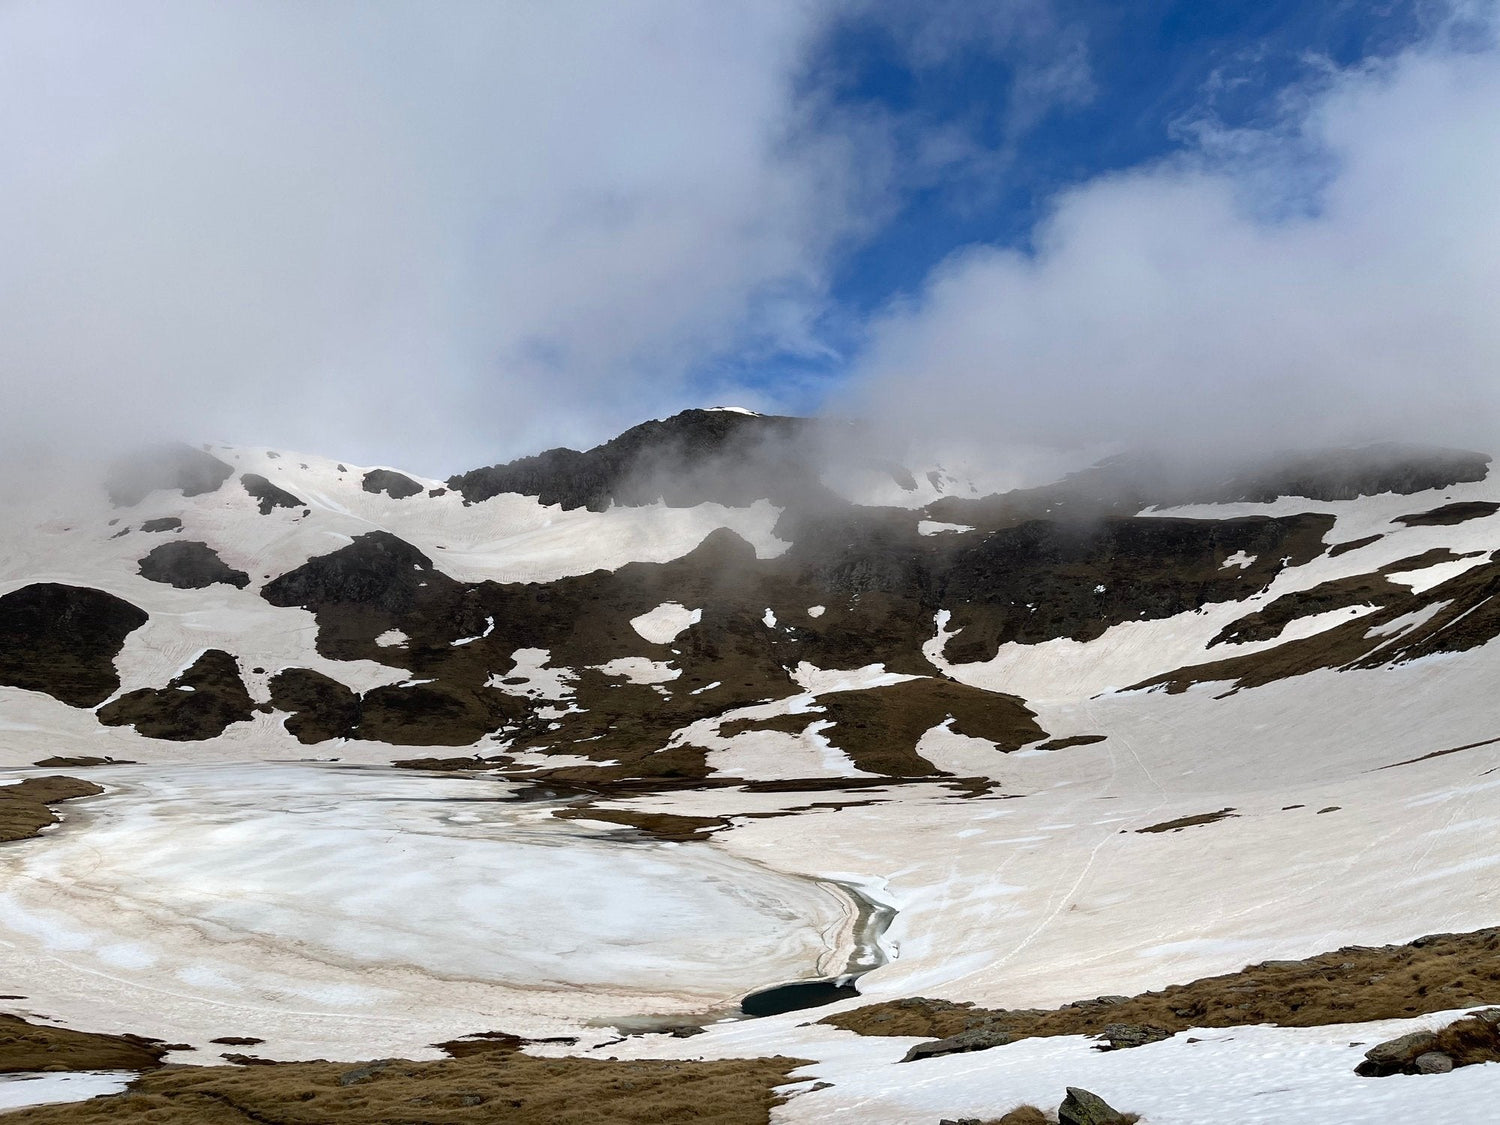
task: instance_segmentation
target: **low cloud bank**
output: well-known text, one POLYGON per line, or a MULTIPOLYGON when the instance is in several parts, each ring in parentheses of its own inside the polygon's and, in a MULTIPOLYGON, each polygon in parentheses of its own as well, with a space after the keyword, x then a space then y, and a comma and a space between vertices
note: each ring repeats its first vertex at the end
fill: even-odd
POLYGON ((832 409, 879 418, 893 434, 927 452, 1019 465, 1038 448, 1074 448, 1085 454, 1139 447, 1234 457, 1280 448, 1392 439, 1456 443, 1500 453, 1500 154, 1500 58, 1492 20, 1474 20, 1447 22, 1431 40, 1383 63, 1325 72, 1314 87, 1287 92, 1285 117, 1273 128, 1231 131, 1198 121, 1190 149, 1153 166, 1092 181, 1062 195, 1035 237, 1034 253, 975 246, 949 258, 914 298, 890 307, 875 321, 849 388, 832 409))

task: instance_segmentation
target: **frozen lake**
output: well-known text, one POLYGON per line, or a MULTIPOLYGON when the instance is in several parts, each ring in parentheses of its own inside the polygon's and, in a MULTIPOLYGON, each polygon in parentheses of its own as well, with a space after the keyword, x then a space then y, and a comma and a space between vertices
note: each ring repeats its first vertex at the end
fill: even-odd
POLYGON ((114 1014, 127 1029, 188 1040, 212 1034, 252 1034, 273 1040, 299 1019, 392 1023, 455 1009, 437 1024, 457 1034, 488 1029, 502 1017, 523 1032, 550 1013, 560 1018, 714 1009, 768 984, 841 971, 852 948, 856 904, 840 887, 770 870, 706 844, 665 844, 550 816, 554 803, 510 799, 509 785, 376 768, 289 762, 92 770, 107 795, 65 806, 66 823, 45 837, 0 849, 0 964, 35 986, 30 999, 47 1012, 114 1014), (129 1010, 161 1018, 128 1025, 129 1010))

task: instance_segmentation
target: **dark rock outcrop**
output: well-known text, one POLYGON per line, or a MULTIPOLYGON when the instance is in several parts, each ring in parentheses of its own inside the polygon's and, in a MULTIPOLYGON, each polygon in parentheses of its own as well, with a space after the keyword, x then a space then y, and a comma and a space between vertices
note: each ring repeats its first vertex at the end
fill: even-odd
POLYGON ((401 473, 386 469, 374 469, 365 473, 361 485, 364 492, 375 494, 384 493, 394 499, 403 499, 424 492, 424 486, 401 473))
POLYGON ((328 555, 319 556, 266 584, 261 595, 274 606, 306 608, 315 611, 361 606, 388 614, 402 614, 412 609, 422 589, 436 583, 452 585, 452 581, 435 570, 430 559, 418 549, 386 531, 373 531, 357 537, 352 543, 328 555))
POLYGON ((761 498, 806 497, 823 492, 807 440, 816 424, 808 419, 744 414, 719 410, 688 410, 667 419, 644 423, 599 446, 583 452, 562 448, 454 476, 447 484, 473 503, 507 492, 537 497, 543 503, 602 511, 612 503, 629 507, 661 501, 673 507, 712 502, 741 507, 761 498))
POLYGON ((331 739, 353 737, 361 716, 361 700, 359 694, 338 681, 321 673, 305 668, 288 668, 278 672, 269 682, 272 707, 289 713, 284 727, 302 743, 311 744, 331 739))
POLYGON ((1116 1050, 1133 1048, 1165 1040, 1172 1037, 1174 1032, 1168 1029, 1154 1026, 1122 1023, 1114 1023, 1106 1026, 1100 1033, 1100 1038, 1105 1041, 1098 1045, 1099 1049, 1116 1050))
POLYGON ((942 603, 953 606, 952 628, 963 630, 946 644, 945 655, 957 664, 992 659, 1004 642, 1036 643, 1059 637, 1092 641, 1115 623, 1163 618, 1198 609, 1207 603, 1243 600, 1263 589, 1285 566, 1301 565, 1323 552, 1322 537, 1334 524, 1331 515, 1297 515, 1214 520, 1155 518, 1116 518, 1080 527, 1057 521, 1033 521, 996 531, 972 546, 960 549, 943 579, 942 603), (1223 565, 1237 553, 1252 557, 1246 567, 1223 565))
POLYGON ((258 509, 261 515, 269 515, 274 507, 295 508, 301 506, 303 502, 296 496, 274 484, 261 474, 245 473, 240 476, 241 483, 247 493, 258 502, 258 509))
POLYGON ((148 614, 125 600, 97 589, 39 582, 0 596, 0 684, 44 692, 74 707, 93 707, 109 697, 120 685, 114 662, 128 634, 147 622, 148 614))
POLYGON ((1137 1119, 1132 1115, 1122 1113, 1109 1106, 1101 1097, 1081 1088, 1067 1087, 1065 1099, 1060 1106, 1058 1112, 1059 1125, 1130 1125, 1137 1119))
POLYGON ((111 501, 116 507, 133 506, 155 490, 177 490, 188 497, 216 491, 233 472, 231 466, 201 449, 178 443, 148 450, 116 462, 110 469, 107 487, 111 501))
POLYGON ((216 551, 200 541, 173 541, 156 547, 139 561, 139 574, 152 581, 167 584, 180 589, 201 589, 219 582, 243 589, 249 582, 248 573, 230 567, 222 561, 216 551))
POLYGON ((182 519, 175 517, 160 517, 144 521, 141 525, 141 532, 157 533, 182 530, 182 519))
POLYGON ((199 741, 219 736, 232 723, 250 720, 253 716, 253 703, 241 678, 235 658, 223 650, 208 649, 187 670, 159 689, 147 688, 129 692, 98 710, 99 722, 109 726, 130 725, 146 737, 177 741, 199 741))
POLYGON ((958 1053, 965 1053, 989 1049, 1014 1042, 1017 1036, 1000 1028, 980 1025, 946 1038, 917 1044, 908 1050, 901 1061, 906 1062, 958 1053))

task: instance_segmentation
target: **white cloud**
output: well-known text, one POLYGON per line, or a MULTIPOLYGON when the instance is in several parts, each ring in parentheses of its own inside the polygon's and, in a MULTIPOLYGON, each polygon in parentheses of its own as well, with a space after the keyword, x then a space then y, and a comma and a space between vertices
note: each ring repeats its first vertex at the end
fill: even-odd
POLYGON ((1391 436, 1492 444, 1500 415, 1500 62, 1493 38, 1476 45, 1472 24, 1462 49, 1443 35, 1384 64, 1331 73, 1285 104, 1297 107, 1286 127, 1265 133, 1204 134, 1192 151, 1156 165, 1090 182, 1061 196, 1037 235, 1033 256, 983 245, 955 254, 936 271, 917 298, 885 311, 872 327, 852 400, 910 434, 1002 449, 1017 444, 1289 445, 1391 436))
POLYGON ((0 248, 0 439, 121 440, 186 429, 187 436, 268 441, 442 472, 525 451, 545 441, 593 439, 678 401, 683 370, 719 350, 767 336, 796 345, 820 300, 828 248, 856 222, 851 192, 880 189, 860 180, 850 142, 799 130, 793 79, 816 23, 808 5, 792 0, 733 2, 359 4, 21 1, 0 6, 0 248))

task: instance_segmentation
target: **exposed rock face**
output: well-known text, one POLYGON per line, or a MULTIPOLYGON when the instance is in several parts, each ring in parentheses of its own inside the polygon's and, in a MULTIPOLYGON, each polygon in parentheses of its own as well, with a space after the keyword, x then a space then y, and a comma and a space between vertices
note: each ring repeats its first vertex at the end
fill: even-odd
POLYGON ((233 472, 231 466, 202 450, 180 443, 152 449, 122 460, 111 467, 108 491, 112 503, 118 507, 135 505, 155 490, 175 490, 188 497, 216 491, 233 472))
POLYGON ((458 475, 447 483, 473 503, 505 492, 534 496, 543 503, 602 511, 612 503, 631 506, 662 501, 671 506, 689 506, 707 501, 740 506, 761 498, 806 497, 821 492, 810 450, 802 444, 816 424, 807 419, 691 409, 666 420, 646 422, 585 453, 563 448, 458 475))
POLYGON ((180 589, 201 589, 219 582, 243 589, 249 582, 248 573, 230 567, 221 560, 216 551, 199 541, 175 541, 159 545, 139 561, 139 573, 149 580, 171 585, 180 589))
POLYGON ((248 720, 253 717, 253 703, 240 676, 238 665, 233 656, 221 650, 208 649, 188 669, 160 689, 141 689, 127 693, 98 711, 99 722, 112 726, 131 725, 143 736, 174 741, 198 741, 219 736, 232 723, 248 720))
POLYGON ((1059 637, 1091 641, 1113 624, 1174 616, 1212 602, 1243 600, 1264 588, 1286 565, 1302 565, 1323 551, 1322 537, 1333 525, 1333 517, 1318 515, 1215 520, 1138 518, 1112 519, 1083 527, 1038 520, 997 531, 957 555, 942 585, 942 603, 953 606, 953 626, 964 631, 949 641, 944 654, 958 664, 992 659, 1003 642, 1035 643, 1059 637), (1223 564, 1238 553, 1252 558, 1245 568, 1223 564))
POLYGON ((421 590, 434 582, 451 588, 453 581, 437 572, 425 554, 389 532, 376 531, 357 537, 351 544, 328 555, 320 556, 266 584, 262 596, 274 606, 299 606, 316 612, 359 607, 386 614, 401 614, 413 609, 421 590))
POLYGON ((947 1038, 917 1044, 908 1050, 901 1061, 906 1062, 958 1053, 965 1053, 989 1049, 1015 1042, 1016 1036, 1000 1028, 988 1026, 981 1026, 969 1029, 947 1038))
POLYGON ((1066 1087, 1066 1096, 1058 1111, 1059 1125, 1128 1125, 1135 1120, 1134 1116, 1121 1113, 1110 1106, 1099 1096, 1081 1088, 1066 1087))
POLYGON ((114 660, 129 633, 146 623, 148 615, 133 604, 103 591, 54 583, 35 583, 0 597, 0 684, 44 692, 74 707, 93 707, 111 695, 120 686, 114 660))
POLYGON ((274 484, 261 474, 245 473, 240 476, 241 483, 247 493, 258 502, 258 509, 261 515, 269 515, 274 507, 297 508, 304 503, 296 496, 274 484))
POLYGON ((1471 451, 1390 443, 1383 443, 1355 449, 1331 450, 1299 457, 1285 463, 1240 474, 1225 485, 1199 492, 1215 502, 1268 502, 1280 496, 1296 496, 1326 501, 1345 500, 1388 492, 1405 495, 1485 479, 1491 459, 1488 455, 1471 451))
POLYGON ((170 531, 179 531, 182 527, 182 522, 180 518, 174 517, 160 517, 144 521, 141 525, 141 532, 158 533, 170 531))
POLYGON ((1100 1049, 1118 1050, 1138 1047, 1170 1038, 1174 1033, 1168 1029, 1146 1025, 1115 1023, 1106 1026, 1099 1035, 1104 1041, 1100 1049))
POLYGON ((403 499, 423 492, 425 487, 401 473, 386 469, 376 469, 368 472, 363 477, 361 486, 363 491, 374 494, 384 493, 394 499, 403 499))

